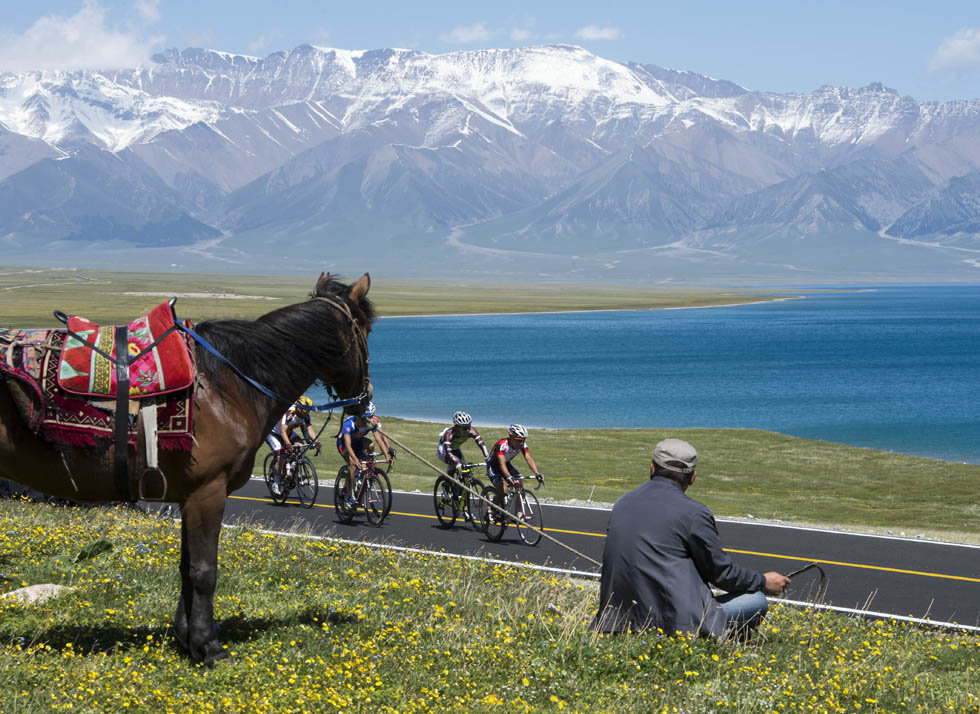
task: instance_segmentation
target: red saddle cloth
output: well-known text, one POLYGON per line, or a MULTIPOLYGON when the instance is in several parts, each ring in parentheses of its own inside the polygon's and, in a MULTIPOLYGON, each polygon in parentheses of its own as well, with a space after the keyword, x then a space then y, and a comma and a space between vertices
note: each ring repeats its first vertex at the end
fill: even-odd
MULTIPOLYGON (((115 417, 113 412, 102 407, 98 399, 71 394, 61 389, 58 382, 59 356, 67 336, 64 330, 0 330, 0 373, 25 385, 32 396, 29 404, 18 404, 26 423, 48 441, 63 445, 95 447, 109 443, 114 435, 115 417)), ((188 388, 181 391, 175 391, 159 398, 157 417, 158 441, 160 449, 188 451, 192 449, 194 389, 188 388)), ((137 441, 137 423, 129 424, 129 443, 135 448, 137 441)))
MULTIPOLYGON (((129 366, 129 399, 137 399, 165 394, 190 387, 195 376, 192 356, 183 334, 175 329, 161 339, 159 338, 175 326, 175 316, 171 300, 157 306, 147 315, 128 324, 128 359, 135 359, 129 366)), ((70 316, 67 323, 68 331, 84 339, 85 344, 69 334, 64 343, 58 367, 58 385, 68 393, 91 397, 114 398, 117 392, 116 368, 112 361, 89 346, 93 346, 116 359, 115 344, 115 327, 104 327, 79 316, 70 316)))

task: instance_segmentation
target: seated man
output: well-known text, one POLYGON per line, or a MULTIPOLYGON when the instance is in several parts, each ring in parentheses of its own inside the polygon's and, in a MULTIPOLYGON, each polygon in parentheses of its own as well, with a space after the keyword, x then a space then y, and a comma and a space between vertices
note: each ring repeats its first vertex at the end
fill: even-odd
POLYGON ((658 628, 669 635, 679 631, 718 636, 727 634, 743 636, 760 622, 769 607, 763 594, 778 595, 790 580, 778 572, 759 573, 739 566, 723 549, 711 509, 684 494, 696 478, 697 451, 688 443, 674 438, 658 442, 653 454, 649 481, 618 499, 610 515, 602 567, 599 608, 591 629, 609 633, 658 628), (709 584, 726 591, 725 595, 714 597, 709 584))
POLYGON ((472 438, 481 451, 485 462, 489 455, 486 447, 479 432, 472 425, 472 418, 467 412, 458 411, 453 414, 453 425, 445 429, 440 433, 437 445, 437 457, 447 465, 447 473, 451 475, 455 474, 463 459, 461 447, 464 442, 472 438))
POLYGON ((337 450, 346 461, 345 488, 345 495, 349 504, 354 505, 354 473, 363 468, 363 461, 372 445, 372 441, 366 435, 374 431, 379 453, 388 455, 389 459, 394 459, 394 450, 390 448, 383 434, 377 431, 382 426, 376 415, 376 408, 373 402, 369 402, 360 415, 353 415, 344 420, 336 442, 337 450))

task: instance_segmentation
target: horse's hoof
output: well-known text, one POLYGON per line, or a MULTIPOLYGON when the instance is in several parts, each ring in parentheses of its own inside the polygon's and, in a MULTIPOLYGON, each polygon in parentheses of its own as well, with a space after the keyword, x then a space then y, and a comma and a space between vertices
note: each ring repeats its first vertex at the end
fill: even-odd
POLYGON ((189 654, 191 650, 186 631, 182 632, 175 628, 173 632, 174 641, 180 650, 189 654))
POLYGON ((216 663, 230 657, 228 650, 223 647, 219 642, 215 640, 207 644, 204 648, 204 655, 199 661, 206 667, 210 668, 214 667, 216 663))

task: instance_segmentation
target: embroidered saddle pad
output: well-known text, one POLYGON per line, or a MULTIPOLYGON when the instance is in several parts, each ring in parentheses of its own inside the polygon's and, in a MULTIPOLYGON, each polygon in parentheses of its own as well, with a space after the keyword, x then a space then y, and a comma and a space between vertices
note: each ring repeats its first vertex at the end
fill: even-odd
POLYGON ((189 348, 183 334, 175 329, 175 317, 172 301, 167 301, 154 308, 149 314, 131 322, 127 327, 127 355, 116 355, 116 327, 102 327, 82 317, 73 315, 67 318, 68 335, 64 344, 58 366, 58 385, 67 392, 83 396, 113 398, 117 395, 117 378, 115 360, 124 359, 129 362, 129 399, 137 399, 164 394, 188 388, 194 381, 194 367, 189 348))
MULTIPOLYGON (((0 330, 0 377, 5 375, 16 380, 26 387, 31 398, 27 404, 17 404, 30 428, 49 441, 66 446, 96 447, 110 443, 114 433, 114 414, 83 397, 65 392, 59 385, 59 355, 67 338, 64 330, 0 330)), ((158 400, 157 424, 160 449, 189 451, 193 445, 193 389, 169 393, 158 400)), ((129 442, 133 448, 137 442, 136 422, 129 424, 129 442)))

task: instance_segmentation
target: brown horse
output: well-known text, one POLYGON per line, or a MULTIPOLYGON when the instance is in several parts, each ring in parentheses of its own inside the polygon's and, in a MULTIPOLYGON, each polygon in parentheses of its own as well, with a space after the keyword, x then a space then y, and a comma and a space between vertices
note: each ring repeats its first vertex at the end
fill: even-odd
MULTIPOLYGON (((270 312, 254 321, 218 320, 200 323, 195 330, 238 369, 276 395, 273 399, 247 383, 207 350, 195 344, 198 374, 194 395, 194 444, 191 451, 160 451, 160 467, 168 479, 164 501, 181 504, 181 594, 174 621, 175 638, 194 660, 210 664, 226 655, 216 636, 213 618, 213 595, 216 583, 218 539, 227 496, 250 479, 257 450, 282 412, 317 380, 341 397, 352 397, 369 391, 367 337, 375 315, 367 296, 371 281, 367 273, 349 287, 322 273, 309 300, 270 312)), ((10 395, 20 384, 10 378, 7 390, 0 385, 0 477, 16 481, 57 497, 81 501, 111 501, 120 499, 113 475, 114 452, 111 444, 102 449, 52 446, 29 429, 10 395)))

